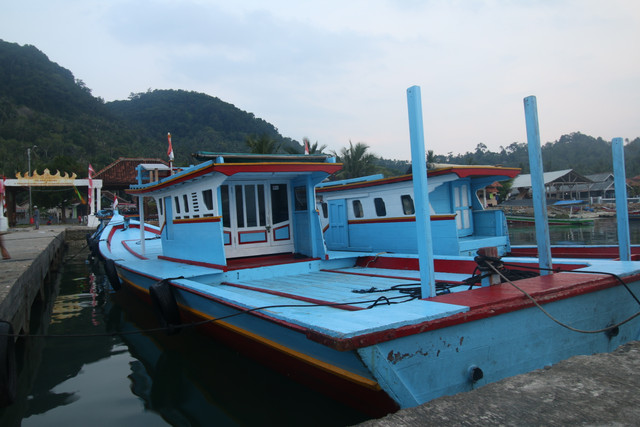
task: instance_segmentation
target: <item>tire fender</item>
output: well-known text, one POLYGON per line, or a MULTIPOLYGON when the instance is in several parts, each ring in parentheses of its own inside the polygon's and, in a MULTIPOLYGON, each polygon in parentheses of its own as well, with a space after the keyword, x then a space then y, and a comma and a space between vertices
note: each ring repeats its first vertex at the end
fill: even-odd
POLYGON ((167 334, 175 334, 179 332, 180 328, 174 328, 182 323, 178 306, 170 284, 166 279, 150 285, 149 292, 152 304, 157 313, 160 320, 165 328, 167 328, 167 334))
POLYGON ((104 263, 104 267, 105 273, 112 287, 115 291, 119 291, 121 288, 121 282, 116 269, 114 261, 110 259, 106 259, 104 263))

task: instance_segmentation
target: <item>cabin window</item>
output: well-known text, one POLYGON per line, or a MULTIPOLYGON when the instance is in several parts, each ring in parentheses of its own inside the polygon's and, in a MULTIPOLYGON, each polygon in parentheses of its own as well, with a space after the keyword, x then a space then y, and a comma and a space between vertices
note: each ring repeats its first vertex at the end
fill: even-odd
POLYGON ((209 189, 202 192, 204 204, 205 204, 206 209, 210 211, 213 210, 213 194, 211 189, 209 189))
POLYGON ((271 191, 272 217, 273 224, 276 224, 290 220, 289 219, 289 209, 287 191, 287 184, 271 184, 271 191))
POLYGON ((307 198, 306 187, 302 186, 294 187, 295 203, 295 211, 307 211, 307 198))
POLYGON ((235 195, 236 205, 237 227, 244 227, 244 214, 243 191, 243 185, 235 185, 235 195))
POLYGON ((164 200, 160 199, 158 201, 158 207, 160 215, 163 215, 163 201, 164 200))
POLYGON ((230 213, 229 194, 229 190, 227 185, 225 185, 220 187, 221 201, 222 213, 222 217, 223 227, 230 228, 230 213))
POLYGON ((181 213, 180 206, 179 198, 176 196, 174 197, 175 205, 176 214, 180 214, 181 213))
POLYGON ((257 226, 256 198, 255 185, 245 185, 244 188, 245 195, 246 219, 246 223, 247 227, 253 227, 257 226))
POLYGON ((265 193, 265 185, 257 185, 258 199, 258 207, 259 225, 263 227, 266 223, 266 216, 265 193))
POLYGON ((415 209, 413 201, 411 196, 409 195, 402 195, 401 198, 402 205, 403 209, 403 213, 406 215, 414 215, 415 213, 415 209))
POLYGON ((353 200, 352 204, 354 213, 355 218, 362 218, 364 215, 362 204, 360 200, 353 200))
POLYGON ((321 205, 323 216, 325 219, 328 218, 328 204, 325 202, 324 201, 321 205))
POLYGON ((188 198, 186 194, 183 195, 184 207, 184 212, 187 213, 189 212, 189 207, 188 198))
POLYGON ((384 201, 382 198, 376 198, 375 197, 374 202, 376 213, 376 215, 380 217, 382 216, 386 216, 386 209, 384 201))

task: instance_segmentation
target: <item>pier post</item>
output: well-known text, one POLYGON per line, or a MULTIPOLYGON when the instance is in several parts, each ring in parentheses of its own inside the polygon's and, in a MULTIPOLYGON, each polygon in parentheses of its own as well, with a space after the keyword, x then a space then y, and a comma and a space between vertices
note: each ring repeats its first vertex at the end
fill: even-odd
POLYGON ((428 192, 426 162, 420 86, 413 86, 407 89, 407 94, 411 148, 411 155, 415 205, 416 226, 422 298, 432 297, 436 296, 431 226, 430 219, 430 208, 428 192))
POLYGON ((614 138, 612 141, 612 152, 614 172, 614 180, 616 204, 617 228, 619 251, 620 260, 625 261, 629 261, 631 257, 628 211, 628 203, 626 187, 626 179, 623 142, 623 138, 614 138))
MULTIPOLYGON (((542 160, 538 117, 537 102, 535 95, 524 98, 525 116, 532 187, 536 236, 538 249, 539 267, 545 269, 552 269, 552 263, 549 230, 547 215, 546 194, 544 184, 544 174, 542 160)), ((541 270, 541 275, 551 274, 550 270, 541 270)))

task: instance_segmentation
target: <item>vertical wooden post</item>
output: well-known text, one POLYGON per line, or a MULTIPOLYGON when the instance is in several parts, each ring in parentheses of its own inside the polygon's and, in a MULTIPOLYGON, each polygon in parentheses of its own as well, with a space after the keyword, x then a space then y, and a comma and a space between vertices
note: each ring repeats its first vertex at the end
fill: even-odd
POLYGON ((612 141, 612 151, 614 171, 614 180, 616 204, 617 227, 619 251, 620 260, 628 262, 631 258, 630 237, 629 230, 628 207, 626 184, 623 138, 614 138, 612 141))
MULTIPOLYGON (((529 96, 524 99, 525 114, 532 187, 536 236, 538 250, 539 266, 544 269, 552 269, 552 263, 546 200, 546 194, 544 184, 544 175, 542 160, 537 105, 537 101, 535 96, 529 96)), ((541 275, 552 274, 547 270, 542 270, 541 275)))
POLYGON ((144 197, 142 194, 138 196, 139 198, 139 214, 140 232, 140 236, 141 254, 144 255, 145 253, 145 225, 144 220, 145 222, 144 215, 144 197))
POLYGON ((412 169, 414 190, 416 225, 422 298, 436 296, 434 269, 431 226, 430 219, 430 208, 428 192, 426 161, 420 87, 414 85, 407 90, 407 94, 412 160, 412 169))

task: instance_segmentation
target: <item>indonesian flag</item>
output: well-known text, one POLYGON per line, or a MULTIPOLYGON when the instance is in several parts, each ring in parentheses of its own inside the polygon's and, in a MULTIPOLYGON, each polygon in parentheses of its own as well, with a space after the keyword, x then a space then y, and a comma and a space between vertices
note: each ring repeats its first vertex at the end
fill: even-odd
POLYGON ((89 185, 88 192, 88 196, 89 214, 93 213, 93 207, 92 203, 93 199, 93 184, 92 177, 95 172, 91 165, 92 164, 89 164, 88 171, 88 179, 89 185))
POLYGON ((171 134, 169 132, 168 135, 168 149, 167 153, 170 161, 173 161, 174 159, 174 154, 172 146, 171 138, 171 134))
POLYGON ((309 142, 308 138, 304 138, 303 140, 304 144, 304 153, 305 155, 309 155, 309 142))
POLYGON ((115 210, 117 208, 118 204, 118 199, 117 195, 114 195, 114 200, 112 208, 113 209, 115 210))

